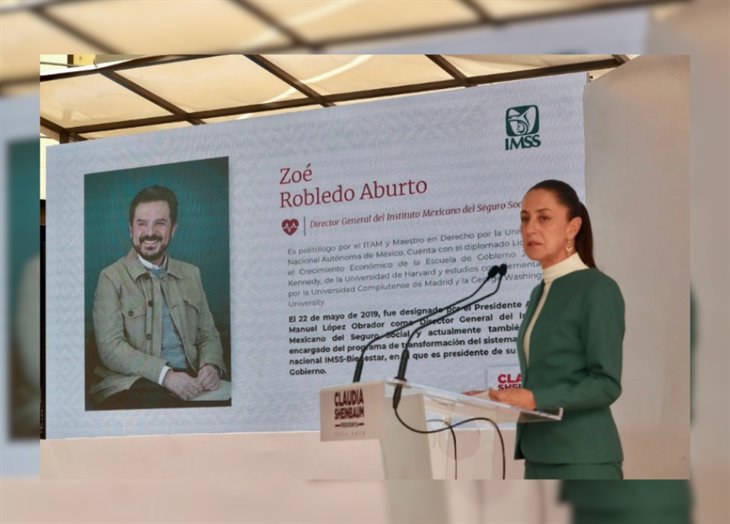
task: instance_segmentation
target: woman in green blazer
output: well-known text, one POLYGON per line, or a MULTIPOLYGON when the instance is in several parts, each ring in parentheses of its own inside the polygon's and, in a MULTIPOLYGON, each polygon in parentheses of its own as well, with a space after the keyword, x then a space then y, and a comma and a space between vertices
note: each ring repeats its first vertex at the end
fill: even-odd
POLYGON ((527 311, 518 334, 517 346, 524 388, 489 392, 491 399, 529 409, 564 408, 563 420, 556 422, 518 424, 515 458, 525 458, 525 478, 590 479, 621 479, 623 455, 619 435, 609 407, 619 397, 624 327, 624 302, 617 283, 596 268, 592 253, 592 236, 588 212, 571 187, 562 181, 546 180, 532 187, 523 198, 521 213, 521 234, 525 253, 530 259, 539 261, 543 269, 543 281, 532 291, 527 311))

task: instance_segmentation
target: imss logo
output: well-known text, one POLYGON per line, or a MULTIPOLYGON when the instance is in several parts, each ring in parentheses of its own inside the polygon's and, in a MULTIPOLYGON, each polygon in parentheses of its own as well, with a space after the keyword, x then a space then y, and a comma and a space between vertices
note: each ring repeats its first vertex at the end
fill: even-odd
POLYGON ((507 109, 505 117, 506 128, 505 149, 508 150, 527 148, 539 147, 541 144, 539 133, 539 111, 537 105, 528 105, 512 107, 507 109))

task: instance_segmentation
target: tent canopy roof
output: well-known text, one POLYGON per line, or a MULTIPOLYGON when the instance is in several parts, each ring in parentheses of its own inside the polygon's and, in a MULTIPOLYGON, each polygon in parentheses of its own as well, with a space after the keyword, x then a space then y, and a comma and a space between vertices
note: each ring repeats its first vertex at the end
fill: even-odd
POLYGON ((622 55, 270 55, 225 54, 221 55, 161 55, 126 59, 101 66, 85 67, 40 77, 41 126, 44 133, 63 142, 108 137, 178 127, 197 125, 282 112, 327 107, 375 98, 399 96, 571 72, 609 70, 627 61, 629 57, 622 55))

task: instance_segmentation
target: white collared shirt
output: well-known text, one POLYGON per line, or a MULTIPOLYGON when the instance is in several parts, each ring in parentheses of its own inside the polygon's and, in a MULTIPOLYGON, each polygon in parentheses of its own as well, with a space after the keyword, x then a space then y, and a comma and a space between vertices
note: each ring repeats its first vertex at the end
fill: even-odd
POLYGON ((151 270, 158 271, 166 267, 167 259, 167 253, 162 262, 159 266, 152 263, 145 259, 138 253, 137 255, 140 262, 147 270, 151 270))

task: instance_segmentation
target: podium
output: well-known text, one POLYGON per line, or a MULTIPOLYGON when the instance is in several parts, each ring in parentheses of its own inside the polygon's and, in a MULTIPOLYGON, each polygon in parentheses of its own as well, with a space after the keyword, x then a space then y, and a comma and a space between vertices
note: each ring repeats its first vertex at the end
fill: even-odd
MULTIPOLYGON (((401 398, 398 408, 398 417, 409 426, 420 431, 434 430, 474 417, 487 418, 499 425, 559 421, 562 417, 562 408, 551 411, 531 411, 492 401, 480 396, 470 396, 394 379, 371 382, 356 383, 324 388, 320 392, 320 441, 379 440, 384 479, 435 479, 448 477, 445 473, 450 454, 453 461, 453 450, 449 451, 449 430, 431 434, 421 434, 405 427, 396 417, 392 404, 392 398, 397 388, 401 390, 401 398)), ((496 469, 492 459, 497 432, 489 422, 476 421, 476 431, 467 432, 470 437, 468 478, 501 478, 501 462, 496 469)), ((504 452, 511 454, 511 449, 504 452)))

